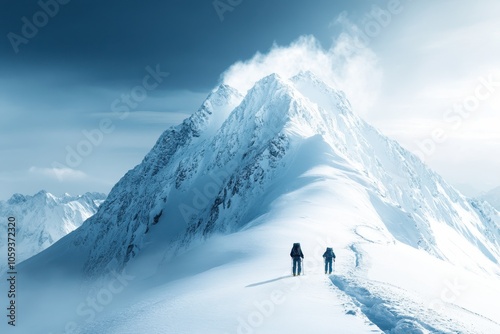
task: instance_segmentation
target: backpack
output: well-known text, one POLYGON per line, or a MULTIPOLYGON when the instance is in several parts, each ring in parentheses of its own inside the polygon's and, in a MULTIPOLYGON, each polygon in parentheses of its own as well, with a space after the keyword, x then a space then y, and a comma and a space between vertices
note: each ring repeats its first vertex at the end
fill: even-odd
POLYGON ((291 253, 291 256, 294 257, 299 257, 301 252, 300 243, 294 243, 293 246, 291 253))
POLYGON ((327 258, 334 258, 336 257, 334 253, 332 248, 328 247, 327 248, 325 253, 327 258))

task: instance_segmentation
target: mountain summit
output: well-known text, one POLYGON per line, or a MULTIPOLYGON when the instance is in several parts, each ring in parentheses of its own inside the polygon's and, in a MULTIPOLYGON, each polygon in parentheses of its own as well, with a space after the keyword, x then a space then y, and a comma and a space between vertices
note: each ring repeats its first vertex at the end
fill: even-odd
MULTIPOLYGON (((344 94, 328 86, 310 72, 302 72, 290 79, 273 74, 259 80, 244 96, 229 86, 221 85, 210 94, 199 110, 181 124, 165 131, 143 161, 117 183, 97 213, 73 233, 40 255, 24 263, 23 269, 29 272, 54 268, 95 278, 120 270, 128 270, 135 278, 135 288, 125 300, 144 300, 120 311, 112 311, 95 322, 82 325, 86 333, 120 333, 126 330, 186 333, 231 331, 248 332, 258 327, 260 332, 279 333, 290 318, 284 315, 299 302, 320 319, 334 318, 340 332, 366 333, 377 331, 396 333, 450 332, 464 327, 467 334, 476 326, 486 330, 499 329, 492 312, 462 296, 452 311, 439 313, 434 306, 444 301, 432 298, 439 290, 443 275, 450 273, 482 283, 467 290, 488 299, 500 295, 500 291, 481 290, 500 277, 499 221, 498 212, 486 203, 467 199, 396 142, 386 137, 354 114, 344 94), (288 247, 300 240, 307 259, 305 266, 310 278, 301 291, 285 287, 288 247), (254 326, 249 315, 258 303, 279 291, 286 291, 287 301, 279 312, 278 302, 273 302, 273 315, 254 326), (323 246, 333 246, 340 262, 330 281, 320 275, 323 246), (213 303, 214 298, 221 302, 218 308, 213 303), (206 320, 192 322, 192 317, 206 320)), ((330 322, 298 317, 294 328, 322 333, 331 331, 330 322)))

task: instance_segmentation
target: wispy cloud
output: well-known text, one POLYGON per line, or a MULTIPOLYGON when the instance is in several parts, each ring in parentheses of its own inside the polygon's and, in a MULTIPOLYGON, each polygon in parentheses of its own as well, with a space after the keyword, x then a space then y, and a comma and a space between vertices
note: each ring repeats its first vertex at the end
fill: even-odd
POLYGON ((73 180, 81 180, 89 177, 82 171, 69 168, 49 168, 37 167, 33 166, 28 169, 31 174, 40 175, 60 180, 60 181, 73 180))

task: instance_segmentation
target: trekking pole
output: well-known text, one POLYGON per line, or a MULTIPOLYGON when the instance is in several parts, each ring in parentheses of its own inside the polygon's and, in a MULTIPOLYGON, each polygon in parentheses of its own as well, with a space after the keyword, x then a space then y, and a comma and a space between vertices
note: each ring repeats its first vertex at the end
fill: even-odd
POLYGON ((305 275, 305 271, 304 262, 302 258, 301 261, 302 267, 301 265, 302 269, 301 267, 302 271, 302 275, 305 275))
POLYGON ((293 258, 291 258, 291 274, 293 275, 294 274, 293 267, 293 258))

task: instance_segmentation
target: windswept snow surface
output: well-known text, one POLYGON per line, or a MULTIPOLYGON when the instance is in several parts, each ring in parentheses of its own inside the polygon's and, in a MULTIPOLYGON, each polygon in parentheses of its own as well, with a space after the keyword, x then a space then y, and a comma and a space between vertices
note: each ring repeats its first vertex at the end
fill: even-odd
POLYGON ((141 164, 126 174, 114 188, 98 212, 78 229, 45 251, 23 263, 19 270, 27 277, 18 303, 23 306, 23 320, 19 320, 18 333, 303 333, 500 333, 499 304, 499 213, 486 203, 464 197, 397 143, 385 137, 354 114, 345 96, 322 83, 311 73, 301 73, 290 79, 272 75, 264 78, 243 96, 229 86, 220 86, 207 98, 200 110, 177 127, 167 130, 141 164), (305 276, 290 277, 290 247, 299 241, 305 254, 305 276), (321 256, 327 246, 334 247, 337 259, 334 275, 325 275, 321 256))

